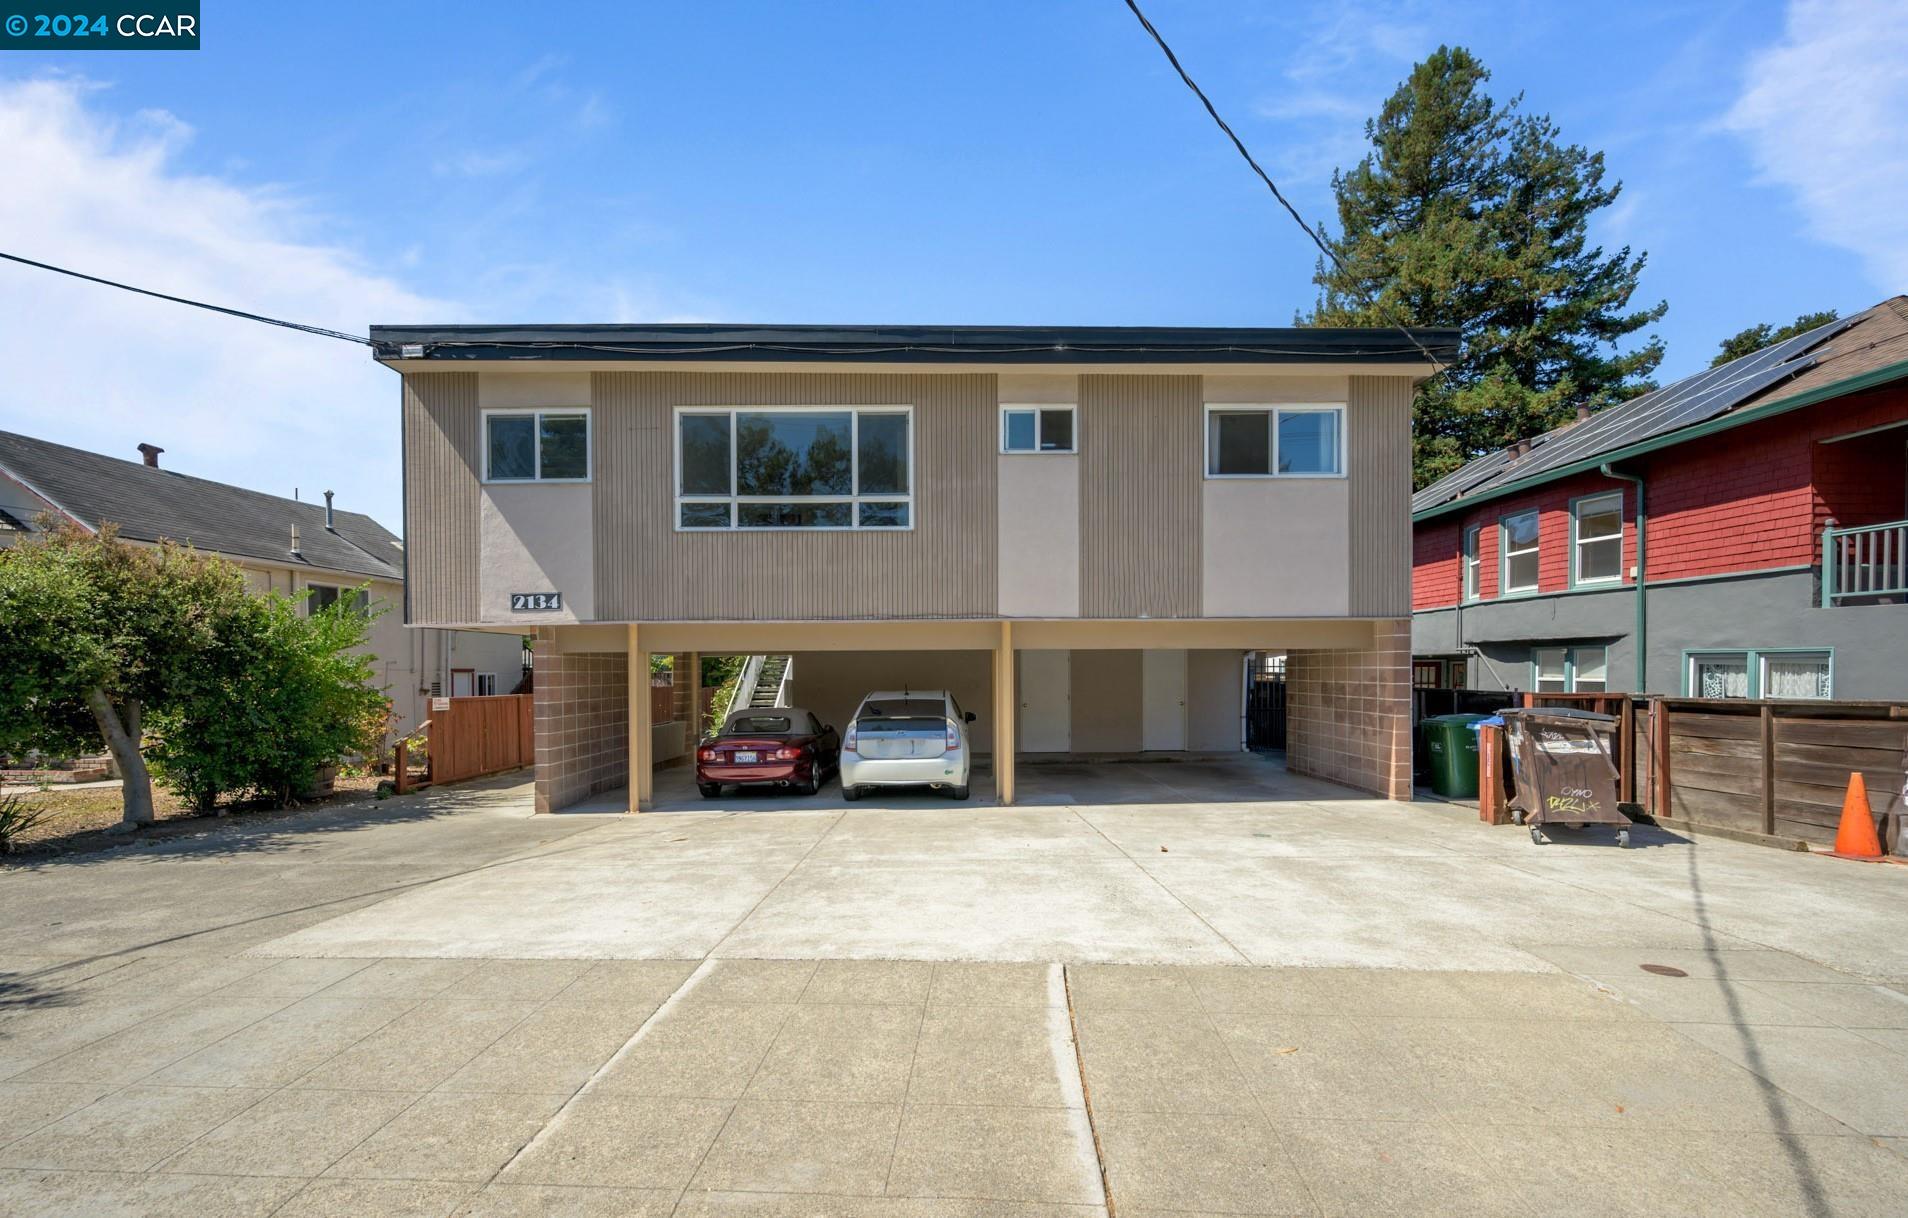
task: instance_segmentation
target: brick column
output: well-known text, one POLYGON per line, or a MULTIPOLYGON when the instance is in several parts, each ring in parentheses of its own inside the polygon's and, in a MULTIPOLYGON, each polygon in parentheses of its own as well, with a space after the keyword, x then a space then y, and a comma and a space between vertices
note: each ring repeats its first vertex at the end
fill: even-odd
POLYGON ((1288 652, 1286 667, 1288 769, 1395 799, 1412 799, 1410 620, 1397 619, 1376 623, 1373 645, 1370 649, 1307 649, 1288 652))
POLYGON ((555 812, 587 796, 627 785, 628 657, 620 653, 558 653, 551 631, 540 630, 534 649, 535 810, 540 813, 555 812))

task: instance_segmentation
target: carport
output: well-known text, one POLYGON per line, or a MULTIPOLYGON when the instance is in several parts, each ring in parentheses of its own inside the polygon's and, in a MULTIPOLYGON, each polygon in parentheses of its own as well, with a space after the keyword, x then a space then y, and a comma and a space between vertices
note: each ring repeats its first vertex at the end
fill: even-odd
MULTIPOLYGON (((1408 705, 1408 689, 1365 659, 1395 641, 1376 637, 1387 625, 1368 621, 1203 620, 1174 621, 986 620, 830 622, 650 623, 543 628, 538 634, 538 809, 673 811, 696 799, 682 758, 694 741, 693 726, 655 722, 647 656, 677 655, 695 672, 702 654, 785 654, 791 657, 790 700, 842 728, 863 693, 882 688, 948 689, 978 719, 970 730, 975 756, 974 797, 991 804, 1095 802, 1223 802, 1234 794, 1254 799, 1316 797, 1318 788, 1267 764, 1243 758, 1243 665, 1248 651, 1284 651, 1294 672, 1291 775, 1345 779, 1344 770, 1388 764, 1401 750, 1408 773, 1408 740, 1394 702, 1408 705), (1106 767, 1091 763, 1149 759, 1201 767, 1106 767)), ((884 793, 884 805, 937 807, 943 797, 884 793)), ((776 797, 751 795, 748 806, 775 807, 776 797)))

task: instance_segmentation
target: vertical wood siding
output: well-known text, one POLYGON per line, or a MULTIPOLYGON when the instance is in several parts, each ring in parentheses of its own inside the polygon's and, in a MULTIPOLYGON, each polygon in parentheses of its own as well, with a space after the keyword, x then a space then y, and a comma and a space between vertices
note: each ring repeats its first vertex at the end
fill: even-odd
POLYGON ((1081 512, 1081 615, 1090 618, 1182 618, 1199 616, 1201 579, 1202 381, 1198 376, 1146 375, 1085 375, 1080 378, 1081 512))
POLYGON ((997 607, 996 378, 991 374, 932 374, 611 372, 592 374, 596 454, 594 521, 596 619, 607 621, 874 619, 901 617, 990 618, 997 607), (914 529, 906 532, 677 532, 675 522, 674 407, 684 406, 823 405, 905 405, 913 405, 914 529))
POLYGON ((405 374, 402 381, 408 621, 418 625, 474 623, 479 617, 480 544, 478 375, 473 372, 405 374))
POLYGON ((1393 617, 1409 614, 1411 598, 1412 535, 1410 517, 1411 471, 1411 405, 1414 391, 1409 377, 1350 377, 1347 435, 1347 471, 1349 479, 1349 612, 1352 616, 1393 617))

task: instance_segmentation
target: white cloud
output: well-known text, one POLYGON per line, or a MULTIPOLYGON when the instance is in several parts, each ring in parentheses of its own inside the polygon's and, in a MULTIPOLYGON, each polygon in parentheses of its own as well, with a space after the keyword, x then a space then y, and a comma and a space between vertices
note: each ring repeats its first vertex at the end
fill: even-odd
MULTIPOLYGON (((167 467, 288 496, 296 486, 308 499, 335 488, 340 506, 369 512, 394 530, 400 526, 398 379, 372 361, 367 348, 229 318, 0 262, 0 427, 131 459, 142 440, 163 446, 167 467)), ((0 247, 23 256, 177 295, 360 334, 371 321, 456 320, 463 310, 423 296, 311 235, 314 225, 299 201, 268 185, 248 185, 185 172, 177 160, 193 136, 189 125, 162 111, 116 121, 100 104, 111 94, 81 79, 48 77, 0 82, 0 148, 7 149, 7 188, 0 191, 0 247)))
POLYGON ((1883 291, 1898 292, 1908 287, 1908 130, 1908 5, 1895 0, 1791 0, 1783 40, 1752 57, 1745 69, 1746 86, 1723 123, 1747 142, 1762 176, 1793 191, 1815 237, 1856 253, 1883 291))

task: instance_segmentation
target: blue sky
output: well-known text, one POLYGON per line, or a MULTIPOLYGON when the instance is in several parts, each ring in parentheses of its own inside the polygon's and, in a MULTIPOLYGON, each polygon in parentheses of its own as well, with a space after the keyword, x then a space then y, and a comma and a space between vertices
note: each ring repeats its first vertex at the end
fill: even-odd
MULTIPOLYGON (((373 322, 726 320, 828 322, 1286 324, 1312 300, 1310 249, 1198 108, 1119 1, 767 4, 496 5, 238 5, 208 0, 200 53, 9 54, 0 59, 0 144, 22 171, 0 203, 0 249, 351 331, 373 322)), ((1640 301, 1668 300, 1666 376, 1703 367, 1722 335, 1827 306, 1853 312, 1908 286, 1908 5, 1899 0, 1797 0, 1793 3, 1403 4, 1150 0, 1148 14, 1305 214, 1330 219, 1329 173, 1361 155, 1363 123, 1412 64, 1442 41, 1470 46, 1495 72, 1492 90, 1554 116, 1567 139, 1603 150, 1626 195, 1599 223, 1599 240, 1649 252, 1640 301)), ((361 352, 0 267, 0 425, 127 456, 140 439, 165 445, 172 467, 282 493, 323 488, 397 526, 396 383, 361 352)))

